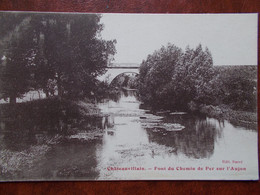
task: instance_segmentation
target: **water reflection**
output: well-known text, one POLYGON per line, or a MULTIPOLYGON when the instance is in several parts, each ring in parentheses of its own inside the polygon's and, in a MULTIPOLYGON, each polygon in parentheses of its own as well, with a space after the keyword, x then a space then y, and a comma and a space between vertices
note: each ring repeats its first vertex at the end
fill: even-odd
POLYGON ((34 167, 33 169, 28 172, 23 173, 29 178, 39 178, 39 175, 43 179, 55 179, 53 180, 62 179, 97 179, 99 175, 96 169, 97 163, 95 152, 100 143, 93 142, 89 143, 84 143, 76 141, 72 141, 64 142, 55 146, 55 147, 46 154, 46 158, 39 165, 34 167))
POLYGON ((187 116, 180 116, 169 117, 164 121, 170 122, 177 123, 185 125, 185 129, 181 131, 176 131, 172 132, 161 129, 160 130, 156 129, 150 129, 146 128, 149 138, 150 142, 155 142, 159 144, 174 148, 175 154, 182 153, 191 158, 197 158, 195 159, 204 158, 209 158, 214 152, 214 144, 217 138, 221 136, 222 129, 217 128, 216 125, 212 124, 208 120, 193 116, 185 115, 187 116))
POLYGON ((66 134, 68 129, 71 125, 71 120, 76 120, 77 117, 69 114, 67 108, 61 108, 59 103, 49 101, 41 102, 34 101, 36 102, 30 102, 26 104, 19 104, 11 106, 7 104, 2 104, 1 107, 0 119, 1 123, 0 128, 0 133, 2 137, 2 145, 10 150, 15 151, 19 151, 24 150, 28 148, 32 145, 38 144, 42 144, 47 137, 51 137, 57 133, 61 133, 66 134))
MULTIPOLYGON (((2 179, 19 179, 23 178, 36 179, 129 179, 151 178, 150 172, 136 172, 132 171, 127 175, 123 172, 115 172, 107 171, 107 167, 143 167, 147 168, 156 166, 160 167, 176 165, 189 166, 195 164, 218 163, 223 159, 233 159, 242 160, 252 170, 256 170, 257 163, 249 159, 256 159, 257 153, 257 132, 248 130, 240 127, 235 127, 226 121, 222 121, 198 115, 180 114, 172 114, 162 112, 155 114, 136 100, 134 91, 125 91, 120 93, 116 100, 107 100, 97 105, 105 117, 87 119, 79 116, 73 110, 63 105, 59 105, 53 108, 51 104, 49 109, 39 109, 43 111, 38 113, 22 109, 17 112, 1 109, 1 116, 0 127, 0 152, 4 153, 8 149, 7 155, 14 154, 19 157, 26 157, 30 164, 25 168, 20 169, 18 173, 8 172, 1 175, 2 179), (61 142, 54 142, 58 136, 62 136, 61 142), (37 155, 33 156, 26 152, 33 150, 37 155), (41 153, 41 148, 46 149, 45 153, 41 153), (99 134, 91 133, 99 130, 99 134), (181 125, 185 129, 178 129, 181 125), (244 143, 243 148, 240 143, 244 143)), ((157 174, 155 178, 166 178, 164 174, 157 174)), ((4 169, 0 163, 0 170, 2 173, 4 169)), ((22 159, 18 164, 26 162, 22 159)))
POLYGON ((49 180, 56 179, 97 179, 99 174, 96 169, 97 165, 97 160, 95 152, 100 144, 100 139, 96 138, 95 132, 91 135, 87 134, 90 129, 109 128, 108 121, 108 117, 102 124, 102 118, 82 118, 78 112, 72 106, 51 100, 45 100, 45 102, 30 102, 26 104, 18 104, 14 106, 6 105, 1 105, 0 122, 0 151, 1 155, 0 164, 0 179, 14 180, 33 179, 45 179, 49 180), (81 136, 80 132, 87 132, 81 136), (70 137, 70 135, 75 135, 76 138, 70 137))
MULTIPOLYGON (((124 172, 107 171, 106 167, 123 167, 142 166, 147 168, 155 166, 162 167, 180 163, 183 166, 189 166, 196 164, 215 163, 219 165, 222 159, 227 159, 231 158, 244 160, 245 162, 257 154, 256 149, 256 132, 250 131, 250 132, 243 128, 235 127, 228 122, 223 120, 218 120, 199 115, 181 114, 171 115, 166 112, 159 115, 152 112, 138 102, 135 97, 135 92, 131 91, 125 96, 126 92, 122 92, 118 101, 108 101, 99 105, 103 113, 109 115, 104 119, 104 128, 106 133, 103 136, 101 147, 97 149, 98 167, 101 179, 113 179, 150 178, 149 171, 145 172, 135 172, 131 171, 131 175, 124 175, 124 172), (242 154, 234 151, 239 151, 237 146, 243 142, 247 142, 246 136, 253 140, 250 148, 251 152, 242 154), (184 126, 184 129, 172 128, 175 127, 184 126), (233 138, 235 134, 237 139, 233 138)), ((252 168, 258 165, 252 162, 247 162, 252 164, 252 168)), ((161 177, 165 178, 165 175, 161 177)))
MULTIPOLYGON (((221 137, 223 129, 223 122, 219 121, 219 125, 212 123, 204 116, 194 116, 186 114, 184 115, 164 115, 162 121, 156 121, 157 128, 149 127, 149 122, 154 123, 154 121, 149 121, 150 112, 143 109, 138 109, 139 103, 136 101, 134 92, 130 91, 126 97, 125 92, 122 91, 120 101, 117 102, 111 101, 99 105, 102 109, 103 113, 110 114, 103 118, 103 129, 105 129, 108 135, 116 135, 116 138, 104 137, 104 143, 111 142, 110 145, 126 144, 130 144, 130 140, 140 140, 139 143, 145 144, 152 142, 172 148, 171 151, 177 155, 178 153, 182 153, 191 158, 208 158, 214 153, 214 144, 217 138, 221 137), (162 124, 180 124, 185 126, 185 129, 178 131, 168 131, 162 127, 159 126, 162 124), (143 121, 142 118, 148 119, 143 121)), ((110 147, 109 144, 108 146, 104 146, 104 148, 110 147)), ((135 147, 134 142, 131 147, 135 147)))
POLYGON ((112 116, 104 116, 102 119, 102 129, 107 130, 105 129, 112 128, 113 128, 114 124, 114 117, 112 116))

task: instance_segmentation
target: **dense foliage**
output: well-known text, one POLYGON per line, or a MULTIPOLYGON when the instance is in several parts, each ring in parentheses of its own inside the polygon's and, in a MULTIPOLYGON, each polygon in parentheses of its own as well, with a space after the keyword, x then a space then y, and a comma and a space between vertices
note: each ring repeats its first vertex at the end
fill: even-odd
POLYGON ((137 74, 135 73, 123 73, 119 75, 115 78, 113 80, 110 85, 110 87, 122 88, 135 89, 137 88, 137 81, 136 83, 137 74))
MULTIPOLYGON (((184 51, 172 44, 168 44, 147 57, 147 59, 143 61, 140 67, 140 74, 138 78, 138 87, 141 101, 157 108, 176 110, 183 110, 198 111, 205 105, 220 105, 224 104, 228 105, 233 109, 238 109, 250 111, 255 111, 256 107, 256 79, 248 78, 246 72, 236 72, 221 68, 217 68, 213 67, 213 60, 211 54, 207 48, 204 51, 201 45, 193 49, 188 48, 184 51)), ((256 71, 251 75, 256 75, 256 71)))
POLYGON ((1 76, 0 87, 0 93, 2 98, 10 98, 10 102, 15 102, 16 97, 20 97, 29 90, 43 90, 47 97, 52 95, 57 94, 61 97, 80 98, 93 95, 96 92, 98 83, 97 76, 103 74, 106 67, 115 53, 115 40, 109 41, 103 40, 100 36, 100 32, 102 31, 103 25, 99 23, 101 16, 96 14, 26 14, 15 14, 1 13, 0 18, 1 26, 6 26, 0 33, 2 36, 0 42, 0 55, 2 59, 0 69, 1 76))
POLYGON ((215 82, 218 88, 218 92, 217 96, 216 96, 221 103, 228 105, 235 110, 256 111, 257 105, 257 66, 221 66, 219 67, 215 67, 215 74, 218 76, 215 82))

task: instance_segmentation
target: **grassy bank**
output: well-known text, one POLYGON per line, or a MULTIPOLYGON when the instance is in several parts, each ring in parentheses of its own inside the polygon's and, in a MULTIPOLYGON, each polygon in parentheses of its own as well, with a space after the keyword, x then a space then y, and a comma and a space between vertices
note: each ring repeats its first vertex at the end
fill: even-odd
POLYGON ((218 106, 206 105, 201 105, 199 111, 204 114, 205 114, 210 117, 214 117, 215 118, 228 120, 230 122, 234 125, 239 126, 245 127, 250 129, 254 129, 257 130, 257 113, 253 112, 239 111, 230 109, 228 106, 222 105, 218 106))
POLYGON ((1 179, 11 180, 16 179, 16 178, 21 179, 23 175, 23 171, 29 169, 33 167, 35 163, 39 162, 43 159, 45 155, 51 148, 51 146, 60 142, 62 137, 59 135, 55 135, 54 137, 48 138, 44 141, 44 143, 37 145, 32 145, 26 149, 19 151, 14 151, 7 149, 2 149, 0 152, 0 167, 1 179))
POLYGON ((12 104, 0 104, 0 120, 8 123, 12 123, 12 128, 41 130, 46 130, 50 129, 51 131, 62 130, 66 130, 70 126, 79 124, 83 121, 101 116, 100 110, 96 106, 96 105, 86 100, 82 101, 72 101, 63 99, 53 98, 48 99, 42 99, 28 102, 12 104))
POLYGON ((101 135, 102 131, 97 125, 102 115, 96 105, 87 100, 81 101, 77 101, 61 100, 57 98, 52 98, 50 99, 44 99, 21 103, 13 104, 0 104, 0 174, 0 178, 5 180, 18 178, 21 179, 24 174, 36 164, 40 162, 44 158, 46 153, 52 149, 52 147, 60 143, 75 141, 87 141, 95 139, 101 135))

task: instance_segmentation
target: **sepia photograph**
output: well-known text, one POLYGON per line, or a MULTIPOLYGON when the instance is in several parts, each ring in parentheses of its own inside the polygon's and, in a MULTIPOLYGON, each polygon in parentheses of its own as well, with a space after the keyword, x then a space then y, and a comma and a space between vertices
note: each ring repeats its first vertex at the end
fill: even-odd
POLYGON ((1 12, 0 13, 0 182, 8 181, 125 180, 259 180, 258 161, 257 85, 258 57, 257 45, 258 39, 258 14, 134 14, 27 12, 1 12))

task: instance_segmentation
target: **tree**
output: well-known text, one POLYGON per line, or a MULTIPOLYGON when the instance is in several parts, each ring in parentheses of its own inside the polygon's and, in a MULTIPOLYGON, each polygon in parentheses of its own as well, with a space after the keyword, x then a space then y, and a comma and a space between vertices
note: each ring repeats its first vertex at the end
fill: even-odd
POLYGON ((164 89, 166 85, 171 81, 175 71, 176 66, 178 66, 181 60, 182 54, 182 50, 174 45, 169 44, 165 47, 164 45, 161 49, 154 52, 153 55, 149 55, 145 61, 143 61, 140 67, 140 73, 138 78, 139 86, 138 85, 140 96, 141 96, 141 100, 146 102, 163 105, 163 104, 168 96, 168 91, 164 89))
POLYGON ((2 35, 0 47, 1 62, 0 71, 0 84, 1 82, 0 91, 1 97, 5 99, 9 98, 11 103, 16 103, 16 97, 22 97, 24 93, 30 90, 30 82, 31 54, 32 52, 30 46, 31 42, 31 38, 28 33, 31 17, 26 14, 19 15, 15 14, 10 16, 6 13, 1 13, 1 22, 2 26, 6 27, 6 32, 2 29, 0 34, 2 35))
POLYGON ((184 52, 179 48, 168 43, 167 47, 163 47, 152 55, 148 56, 147 60, 142 63, 140 68, 139 85, 139 91, 141 98, 143 101, 163 108, 185 110, 189 109, 189 105, 192 101, 196 105, 211 103, 212 95, 210 83, 214 76, 212 56, 207 48, 203 51, 201 44, 195 49, 190 49, 188 46, 185 52, 184 52))
MULTIPOLYGON (((3 98, 9 97, 13 101, 31 89, 44 91, 47 97, 57 90, 59 97, 76 98, 81 98, 93 94, 98 83, 96 79, 98 75, 102 74, 115 53, 115 40, 108 41, 104 40, 100 37, 100 33, 104 26, 100 22, 101 15, 93 14, 37 14, 16 14, 12 21, 9 25, 5 23, 10 20, 1 20, 0 22, 6 26, 7 31, 1 31, 0 34, 5 35, 5 44, 1 45, 0 50, 3 57, 1 67, 1 87, 0 92, 3 98), (6 43, 11 42, 11 44, 6 43)), ((7 13, 6 18, 14 16, 7 13)))
POLYGON ((256 93, 257 85, 257 66, 221 66, 216 68, 217 77, 214 81, 215 88, 219 90, 214 94, 220 104, 224 104, 229 105, 229 107, 235 110, 251 111, 255 112, 257 107, 257 91, 256 93))
POLYGON ((44 81, 54 80, 57 84, 58 92, 59 96, 64 96, 72 98, 87 96, 96 89, 97 82, 96 77, 104 72, 109 61, 116 51, 114 45, 116 42, 115 40, 109 41, 102 40, 100 37, 100 33, 103 27, 99 22, 101 16, 96 14, 86 15, 77 14, 73 15, 62 14, 60 15, 49 15, 41 20, 43 20, 41 27, 42 46, 42 54, 39 54, 39 61, 43 62, 39 69, 43 68, 47 72, 49 72, 44 81))
POLYGON ((187 47, 180 66, 176 67, 176 73, 173 77, 172 84, 172 89, 175 93, 174 95, 178 101, 180 105, 186 109, 188 108, 189 103, 194 103, 198 106, 201 104, 210 104, 213 102, 213 98, 211 82, 214 77, 213 62, 211 55, 207 47, 204 52, 200 44, 196 49, 191 49, 187 47))

